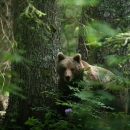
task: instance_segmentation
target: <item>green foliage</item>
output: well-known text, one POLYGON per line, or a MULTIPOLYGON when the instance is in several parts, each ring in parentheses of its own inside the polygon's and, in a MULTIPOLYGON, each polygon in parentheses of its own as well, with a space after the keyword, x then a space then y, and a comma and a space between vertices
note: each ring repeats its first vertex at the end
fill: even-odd
POLYGON ((10 60, 11 62, 15 62, 13 61, 17 62, 21 62, 24 58, 17 53, 5 52, 3 52, 3 58, 6 60, 10 60))
MULTIPOLYGON (((25 8, 25 12, 22 13, 21 16, 24 15, 25 15, 29 18, 34 18, 34 16, 37 17, 35 16, 42 17, 46 15, 46 14, 35 8, 32 4, 28 2, 28 6, 25 8)), ((38 19, 37 18, 37 20, 38 20, 38 19)))
POLYGON ((57 130, 69 130, 70 129, 69 126, 69 122, 68 122, 64 120, 61 120, 59 121, 54 124, 50 124, 49 128, 50 126, 50 129, 57 130))
POLYGON ((54 118, 54 112, 53 114, 51 110, 49 111, 45 114, 45 117, 44 122, 42 122, 37 119, 33 117, 29 118, 28 119, 25 123, 26 126, 27 124, 30 128, 30 130, 41 130, 45 129, 52 130, 70 130, 69 126, 70 128, 70 126, 69 122, 64 120, 58 120, 54 118))
MULTIPOLYGON (((81 100, 79 102, 75 102, 71 101, 63 102, 62 101, 58 102, 58 106, 60 104, 64 106, 68 106, 72 108, 72 112, 68 113, 67 114, 68 121, 75 129, 79 129, 86 130, 86 129, 93 130, 103 130, 105 129, 112 130, 116 129, 115 130, 119 129, 121 130, 125 128, 126 128, 125 130, 129 129, 129 116, 128 116, 123 112, 118 111, 114 108, 113 103, 115 104, 116 103, 115 96, 117 95, 113 95, 115 90, 112 90, 112 94, 110 90, 97 88, 92 89, 91 87, 92 83, 94 85, 96 84, 92 82, 82 81, 83 82, 79 82, 80 87, 82 84, 84 89, 80 90, 78 88, 74 88, 70 86, 69 88, 74 91, 74 96, 73 94, 74 99, 76 97, 81 100), (119 121, 120 123, 120 127, 119 127, 118 123, 119 121), (124 119, 125 121, 125 122, 123 121, 124 119)), ((118 93, 118 91, 115 92, 118 93)), ((113 84, 108 84, 111 85, 113 84)))
POLYGON ((79 24, 79 20, 78 19, 80 18, 81 12, 81 8, 77 6, 73 6, 75 5, 71 6, 68 6, 62 9, 64 10, 62 12, 64 13, 60 14, 64 17, 66 17, 60 22, 62 22, 62 26, 61 26, 63 31, 62 32, 62 42, 63 40, 62 46, 62 50, 64 54, 70 55, 74 54, 77 43, 77 39, 79 27, 78 28, 79 24))
POLYGON ((87 36, 86 38, 88 42, 88 45, 95 45, 93 46, 97 45, 101 46, 101 43, 99 42, 102 38, 106 37, 104 38, 110 37, 114 37, 116 33, 108 24, 104 23, 102 23, 98 21, 93 20, 91 24, 90 22, 89 25, 85 26, 85 28, 87 36))
POLYGON ((24 123, 27 125, 31 127, 31 129, 29 130, 41 130, 45 127, 44 126, 39 120, 34 118, 35 117, 30 117, 32 118, 28 118, 28 120, 24 123))
POLYGON ((79 0, 81 1, 77 0, 73 0, 69 1, 63 0, 59 0, 59 4, 61 5, 65 5, 72 6, 70 5, 83 6, 87 6, 85 5, 89 6, 87 5, 93 5, 93 6, 97 4, 98 4, 99 0, 89 0, 91 1, 87 0, 79 0))
MULTIPOLYGON (((12 50, 15 52, 7 51, 4 50, 0 53, 2 53, 1 56, 0 72, 0 92, 3 93, 8 93, 13 92, 15 94, 21 96, 19 95, 23 96, 19 93, 22 91, 17 85, 10 83, 10 82, 12 75, 16 75, 14 76, 18 77, 18 73, 17 75, 16 73, 11 71, 11 63, 20 63, 24 61, 27 63, 29 63, 29 61, 21 55, 25 53, 25 51, 23 50, 16 50, 18 51, 12 50)), ((22 80, 21 79, 17 79, 17 82, 22 82, 22 80)), ((16 44, 14 45, 14 42, 12 42, 12 46, 17 46, 16 44)))
MULTIPOLYGON (((28 18, 29 22, 30 21, 32 20, 36 22, 36 26, 38 27, 40 27, 38 26, 42 24, 43 26, 43 20, 40 19, 46 15, 46 14, 39 10, 31 3, 34 3, 30 1, 30 3, 28 0, 27 4, 28 2, 28 5, 23 12, 22 14, 21 12, 20 18, 28 18)), ((32 29, 34 28, 32 27, 31 27, 32 29)))

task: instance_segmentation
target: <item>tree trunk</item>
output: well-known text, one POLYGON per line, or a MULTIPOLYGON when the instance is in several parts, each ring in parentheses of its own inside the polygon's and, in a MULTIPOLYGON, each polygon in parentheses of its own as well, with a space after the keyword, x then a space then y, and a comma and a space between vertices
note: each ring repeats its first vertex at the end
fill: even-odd
POLYGON ((128 31, 130 28, 130 19, 129 21, 130 7, 129 9, 130 4, 129 0, 114 0, 116 1, 110 0, 101 0, 97 6, 93 7, 84 7, 82 8, 81 25, 83 25, 83 26, 80 27, 81 33, 80 31, 79 37, 79 41, 77 50, 83 55, 83 60, 84 59, 92 63, 104 63, 104 62, 103 58, 101 61, 101 57, 100 54, 102 54, 102 51, 98 48, 90 46, 87 45, 88 42, 86 38, 87 33, 84 33, 84 25, 87 25, 86 26, 94 19, 98 20, 101 22, 105 22, 109 24, 114 28, 118 30, 116 31, 123 32, 128 31), (88 58, 84 57, 84 56, 86 53, 86 51, 82 51, 82 50, 86 50, 87 47, 88 54, 86 55, 87 57, 88 58))
POLYGON ((19 62, 12 63, 12 73, 13 71, 12 79, 12 83, 20 87, 22 90, 21 94, 26 97, 25 99, 20 96, 15 95, 17 91, 10 92, 9 100, 9 104, 5 118, 4 123, 7 127, 19 126, 22 128, 24 127, 24 123, 28 118, 33 116, 38 119, 43 121, 45 112, 45 107, 54 108, 55 100, 55 93, 57 89, 57 76, 55 66, 55 61, 57 53, 60 48, 60 22, 58 18, 57 18, 59 13, 59 9, 56 3, 56 0, 44 0, 40 1, 34 0, 32 3, 25 0, 12 0, 13 4, 12 8, 13 10, 13 25, 14 37, 17 43, 17 48, 13 50, 15 54, 22 52, 22 56, 26 58, 19 62), (36 11, 41 11, 47 15, 43 16, 45 15, 40 16, 40 13, 36 11), (38 111, 38 109, 34 110, 32 109, 42 107, 42 111, 38 111), (46 92, 43 94, 40 92, 46 92), (28 6, 28 10, 26 10, 27 8, 28 6))

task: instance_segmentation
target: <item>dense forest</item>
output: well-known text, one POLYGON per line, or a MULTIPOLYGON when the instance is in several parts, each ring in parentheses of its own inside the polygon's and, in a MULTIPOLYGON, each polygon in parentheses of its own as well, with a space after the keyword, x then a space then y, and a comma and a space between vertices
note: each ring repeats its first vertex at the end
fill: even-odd
POLYGON ((130 130, 130 78, 130 7, 130 0, 124 0, 62 0, 1 0, 0 3, 0 81, 0 129, 3 130, 130 130), (72 73, 72 78, 76 75, 77 76, 76 80, 72 80, 68 75, 62 79, 61 76, 69 72, 72 73), (76 73, 72 65, 80 69, 80 74, 76 73), (64 63, 67 68, 63 67, 64 63))

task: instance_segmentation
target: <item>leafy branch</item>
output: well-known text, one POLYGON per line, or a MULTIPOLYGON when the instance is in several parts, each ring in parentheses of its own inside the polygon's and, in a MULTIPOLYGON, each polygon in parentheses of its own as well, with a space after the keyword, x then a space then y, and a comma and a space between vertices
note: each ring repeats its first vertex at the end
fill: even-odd
POLYGON ((41 23, 43 22, 39 19, 46 15, 46 13, 44 13, 36 8, 28 1, 27 0, 28 4, 28 5, 25 9, 23 13, 21 13, 20 18, 24 16, 25 16, 30 19, 33 19, 35 22, 40 24, 41 23))

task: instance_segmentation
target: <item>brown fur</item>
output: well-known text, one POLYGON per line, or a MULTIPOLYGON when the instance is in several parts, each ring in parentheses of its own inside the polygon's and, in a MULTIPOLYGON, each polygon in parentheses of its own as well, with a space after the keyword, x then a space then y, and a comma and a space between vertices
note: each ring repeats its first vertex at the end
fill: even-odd
MULTIPOLYGON (((59 52, 58 55, 57 72, 59 75, 59 83, 63 83, 62 82, 66 84, 69 84, 72 80, 83 79, 83 74, 86 74, 86 78, 89 80, 95 80, 101 82, 109 82, 114 75, 113 73, 106 69, 96 66, 91 65, 88 63, 82 60, 81 59, 81 55, 79 53, 77 54, 73 57, 67 57, 61 52, 59 52), (89 68, 86 72, 85 68, 89 68)), ((60 87, 60 84, 59 85, 60 87)))
MULTIPOLYGON (((61 52, 59 52, 57 58, 57 72, 59 76, 58 82, 59 94, 59 99, 62 101, 72 101, 77 102, 81 100, 77 97, 72 94, 74 94, 74 90, 67 86, 72 86, 73 88, 77 88, 82 89, 82 86, 78 86, 78 84, 74 81, 79 81, 84 79, 85 78, 91 81, 98 81, 102 83, 107 82, 109 82, 114 75, 113 73, 106 69, 99 67, 90 65, 90 64, 82 60, 82 59, 80 54, 76 54, 75 56, 71 57, 67 57, 61 52)), ((64 106, 60 105, 58 109, 59 109, 58 112, 59 110, 64 117, 65 115, 65 114, 64 110, 68 108, 70 106, 64 106)))

